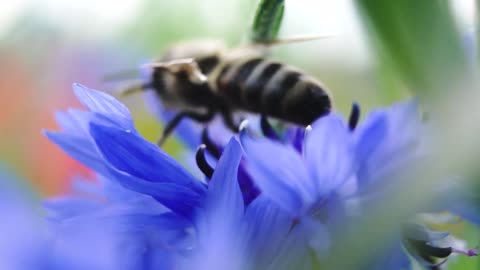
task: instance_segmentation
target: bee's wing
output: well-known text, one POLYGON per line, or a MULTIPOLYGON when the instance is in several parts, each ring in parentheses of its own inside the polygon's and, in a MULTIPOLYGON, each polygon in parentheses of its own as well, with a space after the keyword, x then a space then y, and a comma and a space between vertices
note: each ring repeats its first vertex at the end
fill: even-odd
POLYGON ((256 45, 264 46, 268 47, 271 46, 288 44, 295 43, 305 42, 319 40, 334 37, 334 35, 313 35, 309 36, 305 35, 307 36, 299 36, 286 38, 274 39, 272 40, 259 43, 256 43, 256 45))
POLYGON ((302 36, 286 38, 278 39, 262 42, 252 43, 241 46, 231 50, 226 54, 225 59, 229 57, 233 58, 246 55, 263 57, 269 54, 271 48, 276 46, 311 41, 329 38, 334 37, 333 35, 319 35, 317 36, 302 36))

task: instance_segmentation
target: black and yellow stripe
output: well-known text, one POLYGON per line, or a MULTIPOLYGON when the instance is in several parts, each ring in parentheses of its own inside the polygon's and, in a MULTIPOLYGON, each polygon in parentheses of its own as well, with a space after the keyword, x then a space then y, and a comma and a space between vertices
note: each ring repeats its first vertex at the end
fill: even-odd
POLYGON ((230 103, 234 105, 242 108, 246 108, 244 103, 242 99, 242 93, 244 90, 244 85, 248 78, 251 74, 262 61, 263 60, 259 58, 255 58, 242 61, 228 63, 221 68, 219 75, 216 80, 216 85, 218 89, 219 94, 226 97, 230 103))

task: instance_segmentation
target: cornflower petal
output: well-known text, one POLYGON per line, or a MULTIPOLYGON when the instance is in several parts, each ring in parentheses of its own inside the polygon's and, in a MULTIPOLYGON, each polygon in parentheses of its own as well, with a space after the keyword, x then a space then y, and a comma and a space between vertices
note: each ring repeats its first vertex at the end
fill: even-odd
POLYGON ((91 118, 91 112, 82 111, 77 109, 70 109, 66 112, 62 111, 56 112, 55 117, 57 122, 62 130, 67 133, 74 134, 88 134, 88 129, 89 121, 91 118))
POLYGON ((77 97, 84 106, 92 112, 108 115, 117 115, 131 121, 132 120, 131 115, 128 109, 121 103, 113 97, 105 93, 88 88, 80 84, 76 83, 72 86, 77 97))
POLYGON ((170 270, 174 265, 172 260, 176 255, 177 246, 172 244, 179 243, 171 240, 178 234, 175 230, 170 231, 161 227, 163 224, 162 217, 157 218, 145 216, 109 216, 102 218, 86 215, 66 222, 56 230, 58 240, 52 252, 56 258, 63 260, 65 264, 57 269, 155 269, 161 265, 167 266, 170 270))
POLYGON ((369 157, 375 154, 376 150, 380 148, 382 140, 387 136, 387 120, 385 115, 379 112, 372 112, 366 120, 359 126, 355 129, 356 137, 356 151, 357 161, 359 165, 359 183, 362 188, 368 186, 370 180, 369 175, 373 169, 373 172, 377 166, 373 162, 369 163, 370 161, 369 157))
POLYGON ((245 214, 244 225, 244 233, 246 237, 244 246, 248 251, 248 259, 251 265, 255 265, 258 269, 267 269, 277 255, 289 232, 292 227, 293 219, 289 214, 263 195, 262 194, 249 205, 245 214))
POLYGON ((293 215, 296 215, 305 210, 305 207, 313 201, 313 197, 315 193, 315 185, 311 182, 303 161, 300 155, 294 148, 289 145, 284 145, 278 142, 263 138, 254 138, 243 132, 240 136, 242 144, 247 155, 247 169, 250 174, 255 176, 254 180, 263 194, 293 215))
POLYGON ((237 173, 242 154, 242 150, 239 143, 233 137, 226 147, 216 167, 210 183, 209 184, 206 202, 206 209, 214 208, 217 211, 221 210, 233 218, 230 219, 237 221, 244 215, 244 204, 237 178, 237 173))
POLYGON ((185 216, 191 216, 202 200, 205 194, 206 190, 202 183, 197 180, 192 176, 175 161, 162 152, 157 147, 141 138, 139 135, 122 130, 91 124, 91 133, 100 151, 111 166, 109 173, 115 177, 123 186, 141 193, 151 195, 160 202, 174 211, 185 216))
MULTIPOLYGON (((78 216, 62 221, 60 228, 56 230, 59 233, 74 233, 83 226, 109 226, 118 233, 123 232, 133 232, 148 228, 153 230, 162 228, 162 234, 169 230, 172 231, 182 231, 191 226, 191 223, 181 217, 171 213, 171 212, 161 214, 135 213, 129 213, 129 211, 119 211, 116 209, 106 208, 96 212, 78 216)), ((168 235, 159 235, 163 241, 168 239, 168 235)))
POLYGON ((237 178, 237 173, 242 153, 241 147, 235 139, 231 139, 224 151, 217 165, 211 181, 209 187, 205 204, 204 211, 199 214, 196 223, 198 229, 199 245, 193 261, 190 264, 197 269, 242 269, 243 259, 238 227, 244 215, 244 204, 242 195, 237 178))
POLYGON ((57 269, 83 269, 92 267, 96 269, 116 269, 120 267, 148 269, 164 266, 168 269, 173 267, 174 257, 187 248, 191 247, 192 239, 188 229, 191 225, 190 221, 170 211, 151 197, 146 195, 129 191, 129 196, 124 196, 126 189, 117 189, 121 194, 122 200, 115 199, 118 193, 114 196, 106 197, 111 192, 101 188, 105 186, 108 180, 104 179, 102 185, 97 185, 98 191, 92 182, 92 187, 80 189, 84 194, 74 194, 48 201, 46 205, 50 213, 51 228, 55 234, 54 255, 58 258, 62 258, 57 269), (86 248, 86 243, 90 243, 91 247, 86 248), (92 253, 96 255, 89 259, 92 253), (102 191, 106 193, 103 198, 102 191))
POLYGON ((54 198, 48 200, 43 203, 43 205, 49 212, 48 221, 58 223, 68 218, 86 213, 98 209, 102 204, 102 202, 93 200, 85 200, 85 198, 74 197, 66 196, 54 198))
POLYGON ((116 129, 92 123, 90 126, 90 131, 95 142, 98 148, 107 161, 116 169, 120 171, 145 180, 150 182, 171 183, 181 185, 194 191, 200 194, 205 192, 205 187, 178 163, 155 145, 147 141, 137 134, 127 130, 116 129))
POLYGON ((332 191, 337 190, 354 174, 353 147, 353 142, 351 134, 344 122, 340 117, 334 114, 329 115, 321 118, 312 124, 312 129, 306 138, 306 142, 304 151, 305 155, 305 160, 314 183, 319 197, 330 194, 332 191))
POLYGON ((44 134, 53 142, 59 146, 59 147, 73 158, 86 166, 99 173, 105 176, 109 176, 108 169, 103 158, 100 155, 96 149, 95 145, 88 137, 80 136, 75 135, 62 132, 57 132, 45 131, 44 134))
POLYGON ((357 161, 359 164, 359 174, 360 187, 364 189, 369 187, 369 185, 381 179, 388 179, 387 175, 410 163, 421 155, 422 148, 420 147, 421 135, 421 125, 417 107, 417 101, 413 100, 393 105, 387 109, 377 110, 371 113, 364 122, 355 131, 355 140, 357 156, 357 161), (382 163, 382 167, 377 165, 382 163))

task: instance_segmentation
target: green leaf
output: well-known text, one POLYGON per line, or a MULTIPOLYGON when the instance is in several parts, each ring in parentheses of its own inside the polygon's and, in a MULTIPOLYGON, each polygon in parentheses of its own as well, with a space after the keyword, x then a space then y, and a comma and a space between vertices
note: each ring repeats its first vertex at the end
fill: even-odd
POLYGON ((474 33, 476 44, 475 43, 476 47, 477 53, 476 51, 477 61, 477 67, 480 66, 480 0, 477 0, 476 3, 476 9, 477 7, 476 16, 476 25, 474 29, 474 33))
POLYGON ((284 12, 284 0, 260 0, 253 23, 251 37, 251 41, 258 43, 265 43, 276 39, 280 28, 284 12))
POLYGON ((447 0, 427 0, 423 1, 411 0, 394 1, 374 0, 358 0, 356 4, 364 18, 373 42, 379 52, 379 61, 387 62, 397 74, 398 78, 417 94, 430 97, 434 94, 442 94, 442 92, 450 91, 452 86, 459 83, 467 72, 467 63, 460 36, 457 32, 447 0))

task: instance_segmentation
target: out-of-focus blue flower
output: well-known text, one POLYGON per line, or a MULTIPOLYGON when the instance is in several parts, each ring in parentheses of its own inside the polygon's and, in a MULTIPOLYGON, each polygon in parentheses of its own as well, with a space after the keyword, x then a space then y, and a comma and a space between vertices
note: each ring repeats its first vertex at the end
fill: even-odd
MULTIPOLYGON (((292 130, 274 140, 264 137, 253 136, 245 129, 241 134, 241 141, 246 153, 247 171, 261 191, 262 196, 269 198, 280 207, 298 219, 314 219, 322 222, 330 233, 340 233, 348 228, 348 224, 354 224, 355 216, 367 214, 371 205, 382 203, 382 199, 387 201, 389 192, 381 192, 401 185, 394 179, 427 156, 425 136, 415 100, 394 105, 390 108, 377 110, 369 114, 362 123, 358 125, 359 109, 355 104, 349 123, 334 113, 319 119, 302 133, 292 130)), ((384 264, 378 269, 400 269, 408 266, 408 260, 400 247, 400 232, 398 236, 392 236, 392 255, 384 254, 378 262, 384 264)), ((443 210, 451 210, 453 205, 460 206, 458 195, 455 200, 452 192, 447 193, 450 197, 448 206, 443 203, 443 210)), ((422 256, 430 257, 428 251, 422 250, 422 256)), ((475 255, 473 251, 467 251, 468 255, 475 255)), ((432 254, 432 258, 443 258, 432 254)), ((466 210, 463 206, 456 210, 466 210)), ((403 226, 399 223, 399 232, 403 226)), ((407 249, 412 252, 419 250, 407 249)), ((447 200, 448 196, 440 199, 447 200)))
POLYGON ((139 269, 172 268, 176 254, 192 239, 185 230, 191 225, 188 221, 174 214, 151 197, 131 191, 104 177, 99 176, 99 183, 82 180, 75 181, 72 194, 52 199, 45 204, 50 213, 49 220, 55 241, 54 250, 56 259, 60 259, 75 267, 70 269, 139 269))
MULTIPOLYGON (((149 250, 145 250, 144 243, 158 242, 158 238, 177 237, 181 235, 172 233, 181 229, 178 223, 168 223, 171 219, 162 215, 166 210, 157 204, 148 203, 154 199, 115 186, 107 182, 97 185, 83 181, 75 181, 75 194, 52 200, 45 203, 51 212, 50 218, 46 219, 38 196, 20 179, 7 173, 2 169, 0 179, 0 209, 2 213, 0 251, 0 269, 30 270, 35 269, 55 270, 68 269, 147 269, 158 256, 149 250), (160 235, 155 234, 158 228, 165 228, 160 235), (52 226, 47 226, 48 219, 52 226)), ((162 260, 156 262, 156 266, 169 266, 170 262, 162 259, 168 256, 161 256, 162 260)), ((162 247, 157 249, 164 251, 162 247)))
POLYGON ((52 263, 49 251, 49 246, 48 237, 45 225, 43 221, 43 212, 40 207, 39 199, 32 190, 28 189, 27 183, 7 172, 6 168, 0 167, 0 210, 2 214, 2 220, 0 223, 0 269, 17 269, 21 270, 38 269, 52 269, 52 263))

